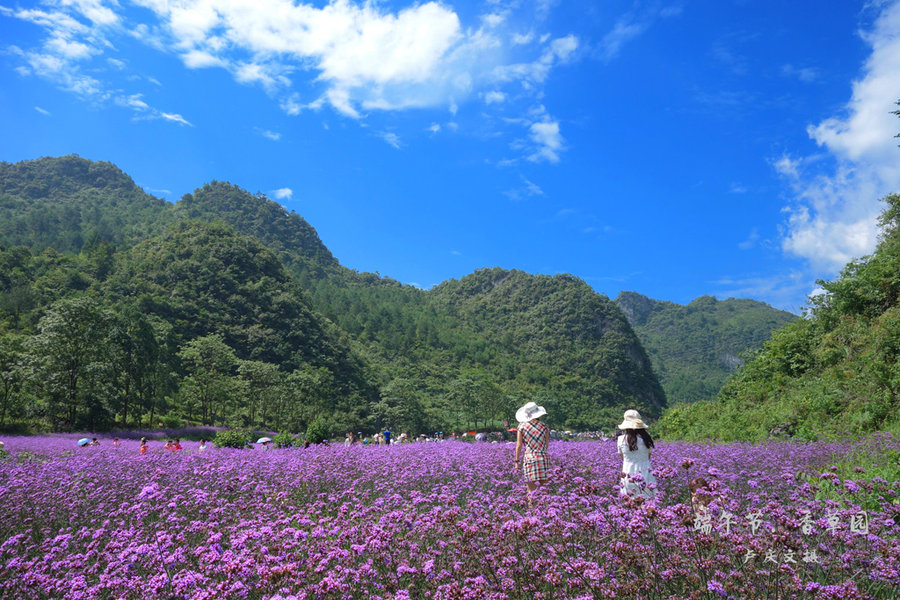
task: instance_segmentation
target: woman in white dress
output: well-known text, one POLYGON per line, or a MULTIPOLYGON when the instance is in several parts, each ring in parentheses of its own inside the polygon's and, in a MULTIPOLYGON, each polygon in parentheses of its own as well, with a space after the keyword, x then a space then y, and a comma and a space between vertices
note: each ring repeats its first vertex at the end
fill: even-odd
POLYGON ((655 444, 637 410, 629 410, 624 413, 623 422, 617 427, 624 432, 617 438, 617 446, 618 452, 623 459, 621 486, 620 494, 624 496, 637 495, 649 498, 655 494, 655 490, 649 486, 657 482, 651 472, 650 455, 655 444), (640 475, 641 480, 635 480, 635 475, 640 475))

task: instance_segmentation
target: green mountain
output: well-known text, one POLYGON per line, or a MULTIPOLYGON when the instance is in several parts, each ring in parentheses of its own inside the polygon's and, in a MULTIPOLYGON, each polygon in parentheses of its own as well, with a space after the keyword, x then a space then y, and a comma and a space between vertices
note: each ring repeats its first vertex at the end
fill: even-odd
POLYGON ((743 365, 745 355, 759 348, 771 335, 773 331, 797 319, 796 315, 776 309, 758 301, 743 299, 729 299, 720 301, 710 296, 697 298, 687 305, 654 300, 634 292, 622 292, 616 299, 616 303, 628 319, 649 355, 670 403, 691 402, 714 399, 729 377, 743 365))
POLYGON ((807 317, 796 320, 775 332, 762 348, 725 386, 716 400, 672 408, 659 425, 671 437, 700 439, 708 437, 724 440, 795 436, 809 439, 862 434, 883 429, 898 431, 900 410, 900 194, 886 197, 887 208, 881 217, 882 237, 874 254, 848 264, 835 281, 819 282, 826 293, 817 297, 807 317))
POLYGON ((59 158, 50 158, 14 163, 0 162, 0 239, 6 247, 27 246, 35 253, 51 247, 62 253, 77 253, 89 240, 98 238, 118 246, 131 244, 152 234, 161 232, 171 221, 171 204, 149 195, 135 185, 132 179, 109 162, 93 162, 71 155, 59 158))
POLYGON ((264 197, 223 182, 210 182, 173 205, 147 195, 113 165, 69 156, 0 165, 0 207, 3 211, 0 250, 0 427, 71 428, 203 423, 300 431, 318 419, 337 428, 369 429, 385 426, 417 432, 498 425, 529 398, 548 404, 550 424, 574 428, 611 428, 625 408, 637 408, 651 417, 660 415, 666 400, 642 346, 616 305, 573 276, 537 276, 488 268, 426 292, 377 275, 343 268, 303 218, 264 197))
POLYGON ((653 373, 648 357, 624 316, 607 297, 597 294, 583 281, 571 275, 539 276, 496 268, 480 270, 462 279, 444 282, 429 293, 429 299, 437 309, 449 312, 471 331, 478 332, 477 343, 460 358, 476 363, 487 356, 506 378, 525 390, 543 390, 549 401, 561 414, 561 424, 576 429, 595 427, 610 429, 625 409, 635 408, 652 417, 659 415, 666 403, 665 395, 653 373))
POLYGON ((433 399, 448 397, 454 384, 467 381, 480 382, 476 394, 487 395, 485 388, 500 390, 501 400, 472 413, 472 422, 485 422, 508 411, 523 398, 541 394, 563 408, 549 421, 569 428, 608 427, 627 406, 643 409, 651 417, 659 415, 666 402, 638 340, 613 304, 571 276, 552 278, 498 270, 482 270, 457 282, 446 282, 428 293, 373 274, 358 273, 338 265, 311 227, 295 213, 286 218, 284 209, 263 197, 253 196, 231 185, 214 182, 183 198, 176 208, 193 218, 218 219, 280 251, 280 255, 311 296, 315 307, 355 339, 371 362, 379 367, 383 384, 401 379, 415 409, 433 415, 444 410, 433 399), (515 342, 539 336, 544 346, 515 342), (545 350, 560 347, 558 355, 545 350), (483 311, 486 306, 496 309, 488 314, 483 311))
POLYGON ((340 271, 340 265, 321 241, 315 229, 295 212, 288 212, 280 205, 259 194, 254 196, 239 187, 223 182, 213 181, 189 194, 185 194, 177 204, 174 212, 178 219, 220 220, 230 225, 239 233, 254 238, 263 244, 279 258, 289 270, 296 274, 311 274, 317 278, 340 271))

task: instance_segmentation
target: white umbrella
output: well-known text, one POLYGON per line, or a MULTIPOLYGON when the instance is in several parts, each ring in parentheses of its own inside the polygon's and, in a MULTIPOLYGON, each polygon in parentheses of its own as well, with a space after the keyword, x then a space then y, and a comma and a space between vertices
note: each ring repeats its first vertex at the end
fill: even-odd
POLYGON ((258 439, 256 443, 261 444, 265 444, 272 441, 271 438, 267 437, 262 437, 258 439))

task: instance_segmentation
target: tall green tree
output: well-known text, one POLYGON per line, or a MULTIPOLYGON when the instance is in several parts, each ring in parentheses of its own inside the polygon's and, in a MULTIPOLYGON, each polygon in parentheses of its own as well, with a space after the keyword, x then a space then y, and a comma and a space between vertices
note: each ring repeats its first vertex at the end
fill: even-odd
POLYGON ((26 345, 29 355, 29 382, 40 390, 46 416, 61 429, 71 430, 77 426, 85 426, 91 429, 104 427, 110 422, 112 415, 109 404, 110 396, 110 368, 106 335, 112 320, 112 314, 102 308, 97 301, 87 296, 59 301, 53 304, 38 324, 39 333, 28 340, 26 345))
POLYGON ((457 425, 467 426, 473 424, 477 429, 480 411, 478 396, 478 390, 475 382, 471 378, 461 377, 453 380, 450 384, 447 391, 446 396, 449 406, 455 407, 455 415, 457 425))
POLYGON ((402 378, 398 378, 387 384, 382 391, 381 399, 375 406, 373 412, 379 426, 386 426, 397 432, 405 432, 415 435, 426 431, 426 415, 421 402, 419 392, 412 381, 402 378))
POLYGON ((304 365, 289 374, 285 382, 281 400, 279 420, 287 425, 282 429, 299 432, 306 429, 308 424, 333 412, 334 388, 334 374, 325 367, 315 367, 311 365, 304 365))
POLYGON ((23 336, 15 334, 5 334, 0 337, 0 427, 5 427, 8 417, 17 415, 21 406, 20 393, 24 376, 24 365, 25 361, 24 340, 23 336))
POLYGON ((246 426, 258 426, 272 428, 275 424, 272 420, 280 393, 280 388, 285 377, 276 365, 260 361, 242 361, 238 364, 238 374, 244 382, 248 395, 243 407, 243 414, 246 426))
POLYGON ((224 341, 222 335, 214 334, 192 340, 183 346, 178 353, 187 374, 182 382, 180 393, 182 411, 189 420, 196 420, 205 425, 225 424, 232 416, 237 394, 242 387, 234 372, 237 365, 237 359, 233 350, 224 341))
POLYGON ((148 403, 147 396, 153 386, 152 380, 160 368, 160 361, 165 361, 165 347, 160 344, 153 327, 146 317, 134 308, 126 308, 115 317, 111 325, 109 336, 110 362, 113 368, 114 406, 120 425, 124 428, 129 427, 129 416, 133 422, 138 422, 144 409, 148 403))

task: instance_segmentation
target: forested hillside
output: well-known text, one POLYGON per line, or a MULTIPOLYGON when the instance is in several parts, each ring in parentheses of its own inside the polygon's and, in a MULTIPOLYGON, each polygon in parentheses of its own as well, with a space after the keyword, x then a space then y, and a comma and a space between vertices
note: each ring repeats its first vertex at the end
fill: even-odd
POLYGON ((467 405, 473 425, 500 420, 525 398, 541 397, 559 408, 549 422, 571 428, 608 427, 628 405, 642 408, 651 417, 659 415, 666 402, 642 347, 614 305, 574 277, 533 276, 520 272, 484 269, 457 282, 447 282, 428 292, 368 273, 359 273, 340 266, 305 220, 268 200, 221 182, 214 182, 182 198, 176 210, 193 218, 222 221, 280 251, 281 258, 311 295, 313 305, 363 346, 370 363, 376 366, 388 397, 375 408, 382 418, 408 423, 410 428, 422 427, 449 411, 448 405, 467 405))
POLYGON ((342 268, 306 221, 264 197, 221 182, 210 182, 172 205, 142 192, 114 166, 72 156, 0 165, 0 207, 4 211, 0 239, 0 424, 5 428, 74 429, 193 424, 210 424, 301 431, 317 419, 336 429, 370 430, 382 426, 418 432, 502 424, 527 399, 548 404, 551 425, 611 429, 625 407, 638 407, 650 417, 659 415, 666 401, 641 345, 617 306, 572 276, 545 277, 496 269, 482 271, 427 292, 375 275, 342 268))
POLYGON ((146 193, 135 185, 134 181, 111 163, 87 161, 76 156, 12 163, 0 162, 0 239, 5 247, 28 246, 34 254, 50 247, 61 253, 76 253, 93 240, 102 240, 117 246, 129 245, 152 234, 161 232, 172 220, 171 204, 146 193))
POLYGON ((544 398, 543 403, 560 411, 567 427, 581 429, 602 423, 607 430, 627 407, 636 408, 651 417, 659 415, 666 402, 664 393, 652 371, 649 359, 621 312, 607 297, 596 294, 584 281, 570 275, 532 276, 520 271, 508 271, 496 268, 480 270, 462 279, 443 282, 428 295, 435 306, 455 316, 472 330, 479 332, 480 347, 471 347, 458 358, 474 367, 489 357, 506 379, 517 382, 519 387, 544 398))
POLYGON ((900 195, 885 198, 887 207, 881 217, 882 237, 874 254, 848 264, 835 281, 819 283, 826 293, 815 298, 807 318, 799 319, 778 330, 756 355, 726 385, 716 400, 672 408, 660 425, 667 434, 677 438, 757 439, 782 436, 796 436, 811 439, 824 435, 836 436, 866 433, 881 429, 898 429, 900 410, 900 195))
POLYGON ((650 299, 635 292, 622 292, 615 300, 628 319, 649 355, 670 404, 714 399, 729 377, 739 369, 746 354, 756 350, 777 329, 794 320, 797 316, 757 301, 745 299, 728 299, 720 301, 710 296, 699 297, 686 305, 650 299))

